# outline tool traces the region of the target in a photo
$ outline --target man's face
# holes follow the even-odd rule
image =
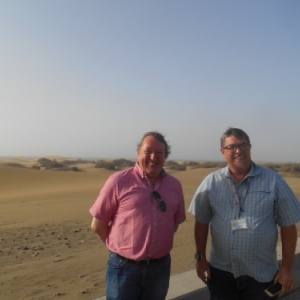
[[[160,177],[160,173],[164,165],[165,161],[165,145],[154,137],[152,136],[147,136],[143,141],[141,146],[138,152],[138,161],[139,165],[147,175],[148,179],[157,179]]]
[[[248,171],[251,165],[251,144],[250,144],[244,139],[238,139],[238,138],[234,136],[230,136],[226,138],[224,144],[222,149],[221,147],[221,152],[226,160],[230,169],[233,171]]]

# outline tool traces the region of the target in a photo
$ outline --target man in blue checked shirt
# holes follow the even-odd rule
[[[221,152],[227,162],[228,166],[210,174],[203,181],[197,190],[190,206],[189,210],[195,217],[196,268],[198,277],[208,286],[212,300],[261,300],[270,299],[263,291],[276,281],[282,283],[282,293],[288,292],[295,287],[295,279],[293,273],[294,256],[297,239],[297,232],[295,224],[300,221],[300,205],[298,200],[283,178],[277,173],[269,169],[255,164],[251,159],[251,145],[249,137],[243,130],[236,128],[230,128],[221,136]],[[278,237],[278,225],[280,229],[282,242],[282,265],[278,269],[276,248]],[[212,239],[210,261],[206,259],[206,248],[209,226]]]

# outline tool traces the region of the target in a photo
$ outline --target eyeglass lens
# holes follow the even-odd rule
[[[229,151],[234,152],[239,148],[241,150],[245,150],[249,149],[249,145],[250,147],[249,143],[243,143],[241,144],[234,145],[230,145],[226,147],[224,147],[224,148]]]

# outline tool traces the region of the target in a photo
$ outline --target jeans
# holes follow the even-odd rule
[[[264,290],[268,287],[273,284],[273,280],[269,282],[264,282],[264,283],[256,281],[255,279],[246,275],[235,278],[232,273],[215,268],[210,266],[211,273],[211,277],[208,281],[208,288],[210,292],[210,300],[264,300],[277,299],[278,296],[271,298],[264,293]]]
[[[135,262],[117,257],[112,253],[110,253],[106,278],[106,300],[165,300],[168,291],[169,285],[171,261],[170,254],[159,260],[151,261],[148,265],[144,264],[138,264]]]

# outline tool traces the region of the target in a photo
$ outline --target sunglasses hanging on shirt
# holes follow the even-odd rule
[[[157,191],[153,191],[151,194],[152,197],[158,202],[159,208],[162,212],[166,212],[167,208],[166,204],[162,199],[161,201],[161,196]]]

